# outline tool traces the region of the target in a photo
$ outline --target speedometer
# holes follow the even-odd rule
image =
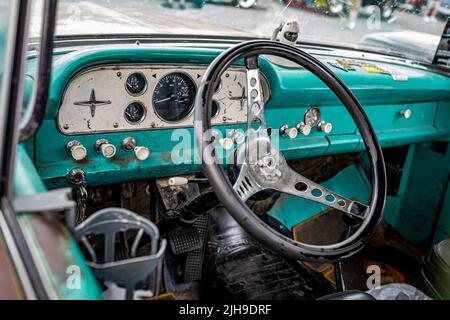
[[[154,89],[152,100],[154,111],[162,120],[169,122],[174,122],[182,120],[189,115],[193,108],[196,92],[196,87],[194,81],[186,74],[177,72],[175,73],[171,73],[164,76],[159,80]]]

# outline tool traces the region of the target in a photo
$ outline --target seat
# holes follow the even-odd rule
[[[75,231],[76,237],[86,249],[90,257],[88,264],[93,270],[95,274],[100,280],[104,281],[108,288],[112,286],[107,283],[112,283],[118,286],[126,289],[126,299],[134,299],[134,293],[139,283],[147,283],[149,288],[151,288],[151,295],[157,295],[159,290],[159,285],[163,258],[166,247],[166,239],[160,241],[158,228],[150,221],[141,217],[134,213],[128,210],[120,208],[106,208],[95,213],[78,226]],[[129,253],[117,252],[116,247],[116,235],[120,232],[124,233],[132,230],[136,230],[136,234],[130,248]],[[94,235],[102,235],[103,239],[102,244],[104,261],[100,264],[97,254],[89,240]],[[149,253],[145,255],[137,255],[139,244],[145,233],[150,239]],[[118,256],[122,256],[119,261]]]
[[[450,239],[445,239],[434,246],[429,254],[424,257],[422,273],[425,282],[432,296],[437,299],[450,299]]]

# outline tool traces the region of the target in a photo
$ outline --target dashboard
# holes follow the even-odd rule
[[[192,110],[197,88],[207,67],[223,49],[185,45],[181,47],[167,46],[106,46],[66,49],[55,55],[49,99],[44,120],[36,135],[23,144],[48,189],[74,185],[73,173],[83,173],[86,185],[91,186],[128,181],[193,173],[202,170],[200,163],[194,159],[196,153],[195,148]],[[359,100],[373,125],[383,148],[442,138],[450,133],[450,128],[446,120],[450,111],[450,81],[448,77],[402,62],[384,60],[376,56],[372,57],[340,51],[334,56],[331,50],[315,55],[330,67],[349,87]],[[303,122],[311,127],[310,132],[304,131],[296,135],[280,135],[279,148],[288,160],[334,154],[364,151],[364,145],[353,121],[343,105],[321,81],[304,69],[286,67],[263,57],[260,62],[261,81],[264,99],[267,103],[265,109],[266,123],[277,133],[283,128],[291,129]],[[214,130],[219,131],[222,137],[228,137],[228,132],[246,128],[246,71],[242,63],[236,62],[224,73],[216,89],[214,100],[217,104],[212,123]],[[358,67],[353,71],[341,70],[330,65],[343,57],[360,61],[369,61],[398,74],[407,76],[407,81],[398,81],[389,75],[373,73]],[[323,120],[331,125],[328,131],[320,130],[318,123]],[[173,153],[182,144],[183,156],[173,159]],[[229,157],[228,153],[218,148],[218,156]],[[37,63],[37,59],[31,59],[29,65],[30,71]]]
[[[197,88],[206,69],[205,66],[157,65],[111,65],[91,68],[84,71],[73,78],[67,86],[58,115],[57,121],[59,130],[66,135],[153,129],[186,127],[193,125],[193,109]],[[217,85],[212,106],[212,124],[217,125],[246,123],[247,109],[246,70],[241,68],[231,68],[226,71]],[[269,100],[270,94],[269,86],[266,79],[261,77],[264,100]]]

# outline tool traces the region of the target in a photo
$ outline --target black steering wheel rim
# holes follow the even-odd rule
[[[195,103],[194,122],[196,147],[201,157],[205,173],[219,200],[243,228],[259,241],[280,254],[292,259],[318,261],[335,261],[352,255],[362,249],[372,236],[381,220],[386,198],[386,171],[382,151],[374,130],[367,116],[359,102],[347,86],[328,68],[321,62],[309,54],[295,47],[272,41],[262,40],[255,40],[241,43],[228,49],[218,56],[208,67],[199,86]],[[367,217],[354,235],[336,245],[322,246],[310,245],[298,242],[278,233],[263,222],[243,203],[234,190],[215,154],[213,140],[206,134],[211,128],[211,117],[212,99],[216,85],[224,71],[232,64],[242,58],[261,55],[272,55],[282,57],[298,64],[311,72],[324,82],[336,95],[346,108],[356,124],[368,152],[371,166],[372,184],[372,192],[371,203]]]

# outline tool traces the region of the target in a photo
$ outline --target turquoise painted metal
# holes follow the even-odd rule
[[[448,185],[450,170],[450,148],[443,153],[437,151],[431,142],[424,142],[426,143],[416,144],[411,146],[407,157],[398,194],[394,196],[389,196],[385,211],[385,220],[391,225],[393,225],[404,238],[409,240],[422,248],[427,249],[432,242],[436,229],[447,237],[450,236],[450,226],[446,218],[450,214],[448,210],[445,206],[445,196]]]
[[[13,179],[14,189],[16,195],[30,195],[47,191],[47,189],[30,158],[23,145],[19,145],[17,149],[16,162],[14,175]]]

